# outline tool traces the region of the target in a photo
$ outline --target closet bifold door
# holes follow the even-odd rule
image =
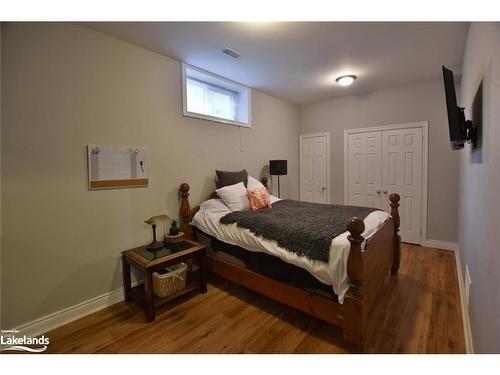
[[[387,210],[385,198],[382,193],[382,132],[378,131],[372,132],[356,133],[348,135],[348,200],[347,204],[358,206],[375,207],[383,210]]]
[[[423,143],[422,138],[422,128],[405,128],[407,129],[387,130],[382,131],[382,156],[383,154],[382,169],[382,193],[384,201],[388,201],[388,196],[393,192],[397,192],[401,197],[399,210],[401,219],[400,233],[402,241],[416,244],[420,244],[421,233],[422,181],[422,148]],[[387,206],[383,209],[387,210]]]

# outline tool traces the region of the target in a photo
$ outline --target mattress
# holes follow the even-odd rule
[[[235,224],[221,224],[219,219],[232,211],[219,199],[211,199],[202,203],[199,210],[194,216],[191,224],[201,231],[225,243],[240,247],[248,251],[265,253],[276,257],[287,263],[294,265],[308,272],[321,283],[330,286],[341,304],[349,286],[347,274],[347,261],[350,245],[347,239],[349,232],[344,232],[333,239],[330,246],[330,257],[328,263],[312,260],[289,251],[281,247],[274,241],[255,235],[247,229],[239,227]],[[391,216],[384,211],[374,211],[364,219],[365,229],[363,236],[368,239],[375,234],[377,229]],[[271,196],[271,203],[277,202],[278,198]]]

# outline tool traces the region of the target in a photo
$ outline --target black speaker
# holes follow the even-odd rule
[[[286,175],[287,173],[287,160],[270,160],[269,163],[270,171],[270,175]]]
[[[269,161],[270,175],[277,175],[278,177],[278,197],[280,197],[280,185],[279,176],[282,175],[286,175],[287,173],[287,160],[271,160]]]

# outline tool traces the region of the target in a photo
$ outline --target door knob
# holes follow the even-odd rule
[[[379,189],[375,191],[377,192],[375,193],[380,194],[381,192],[381,190]]]
[[[384,189],[383,192],[386,196],[388,193],[388,191]]]
[[[326,187],[322,187],[322,191],[326,190]]]

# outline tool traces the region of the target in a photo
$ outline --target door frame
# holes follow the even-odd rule
[[[351,134],[390,130],[398,130],[412,128],[422,128],[422,182],[421,222],[420,243],[421,245],[425,245],[427,237],[427,217],[428,195],[428,121],[421,121],[419,122],[393,124],[378,126],[360,128],[348,129],[344,129],[344,204],[347,204],[348,200],[348,136]]]
[[[307,138],[312,138],[317,137],[326,136],[326,182],[327,204],[330,204],[331,200],[330,179],[331,172],[330,171],[330,132],[318,132],[316,133],[307,133],[299,135],[299,200],[301,200],[301,196],[303,189],[302,176],[303,172],[302,163],[302,141]]]

